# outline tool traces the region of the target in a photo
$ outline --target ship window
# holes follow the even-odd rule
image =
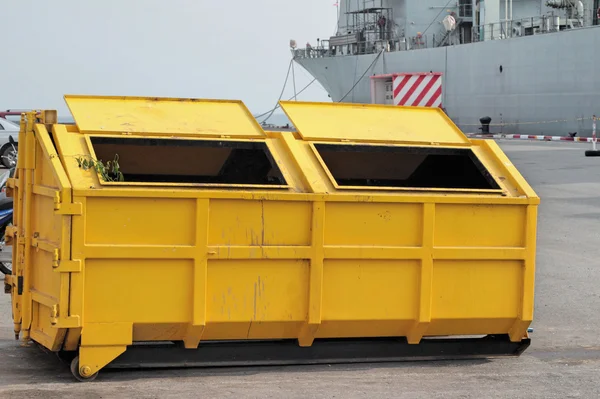
[[[484,166],[470,149],[379,146],[323,144],[314,144],[315,149],[335,182],[338,188],[404,188],[427,189],[455,189],[497,190],[501,189]]]
[[[124,183],[145,183],[158,184],[167,183],[190,184],[284,186],[286,183],[281,171],[274,160],[265,142],[251,141],[242,141],[167,139],[141,138],[89,137],[97,160],[106,162],[114,159],[117,154],[119,166],[124,178]]]

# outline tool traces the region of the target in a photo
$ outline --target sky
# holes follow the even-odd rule
[[[64,94],[110,95],[230,99],[242,100],[254,114],[265,112],[274,107],[281,91],[291,57],[289,43],[292,38],[300,45],[333,35],[336,23],[335,0],[115,0],[53,0],[0,0],[0,34],[4,49],[0,67],[3,77],[0,89],[0,109],[57,109],[60,117],[70,116],[63,99]],[[315,101],[330,101],[324,89],[316,82],[297,99]],[[297,63],[295,69],[297,91],[303,88],[313,78]],[[294,95],[290,79],[286,92],[285,100]]]

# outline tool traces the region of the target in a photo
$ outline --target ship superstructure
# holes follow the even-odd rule
[[[393,90],[400,90],[393,78],[409,74],[439,76],[441,85],[441,101],[432,101],[431,105],[443,107],[451,118],[466,132],[477,131],[482,117],[491,117],[492,132],[550,134],[570,134],[589,135],[594,114],[600,114],[600,81],[595,74],[599,60],[600,31],[598,24],[598,0],[575,1],[571,0],[451,0],[340,0],[336,34],[328,39],[319,40],[306,48],[293,49],[294,59],[316,78],[329,93],[333,101],[364,103],[378,102],[399,103]],[[415,80],[414,96],[420,96],[430,79]],[[374,95],[374,81],[379,81],[388,91],[387,96]]]

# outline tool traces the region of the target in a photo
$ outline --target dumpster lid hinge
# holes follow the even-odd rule
[[[81,203],[63,203],[60,192],[56,191],[54,199],[54,209],[56,214],[63,215],[83,215],[83,210]]]

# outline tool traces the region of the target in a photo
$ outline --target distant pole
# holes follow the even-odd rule
[[[596,120],[597,120],[595,114],[593,117],[593,123],[592,140],[593,148],[592,150],[594,151],[598,150],[596,148],[597,139],[596,132],[596,125],[597,127]]]

